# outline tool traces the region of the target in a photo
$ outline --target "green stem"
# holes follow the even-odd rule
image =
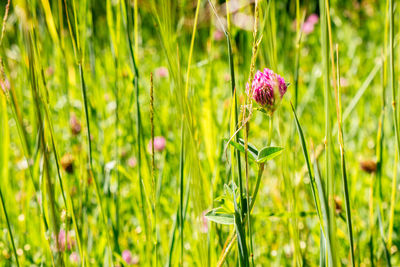
[[[392,245],[392,237],[394,221],[395,202],[396,198],[396,194],[397,188],[396,189],[397,179],[397,166],[398,158],[397,149],[396,147],[396,151],[393,168],[392,187],[391,198],[390,207],[389,226],[388,240],[387,245],[388,243],[388,247],[389,251]]]
[[[233,247],[233,243],[236,241],[237,237],[233,232],[228,238],[225,243],[225,249],[222,254],[217,264],[218,267],[221,267],[226,260],[226,258],[232,249]],[[251,214],[252,210],[253,210],[256,198],[260,187],[262,175],[264,170],[264,163],[260,163],[262,164],[259,164],[258,172],[256,184],[253,193],[251,200],[252,199],[251,203],[249,207],[249,214]]]
[[[390,85],[392,89],[392,103],[394,123],[396,142],[397,147],[396,148],[398,155],[396,155],[400,157],[400,138],[398,126],[398,114],[396,110],[396,102],[397,100],[395,84],[395,78],[394,55],[394,0],[389,0],[389,25],[390,23],[389,32],[389,56],[390,60],[389,64],[390,74]],[[392,188],[393,192],[395,191],[396,177],[393,177],[393,183],[394,187]],[[394,207],[394,193],[392,194],[392,204]],[[394,168],[396,168],[397,161],[396,160]],[[393,221],[393,216],[391,216],[390,220]],[[391,234],[390,236],[390,244],[391,242]]]
[[[97,178],[94,174],[93,169],[92,148],[91,137],[90,124],[88,106],[86,87],[81,62],[79,62],[79,70],[81,86],[86,121],[87,134],[88,150],[88,156],[89,160],[88,169],[90,178],[92,178],[94,182],[97,200],[99,204],[102,218],[106,233],[107,239],[107,245],[109,249],[110,257],[113,266],[114,265],[113,261],[111,244],[110,241],[110,235],[108,229],[107,219],[105,215],[101,196],[100,191],[100,187]]]
[[[183,248],[184,250],[183,240],[184,242],[183,235],[183,197],[184,177],[184,131],[183,122],[182,120],[181,133],[181,141],[180,162],[180,205],[179,214],[180,222],[179,226],[180,232],[180,242],[181,246],[180,255],[180,265],[183,266],[183,259],[184,253]]]
[[[5,216],[6,221],[9,234],[10,239],[12,244],[13,251],[16,261],[16,263],[18,267],[20,266],[16,250],[16,248],[12,231],[11,226],[9,219],[4,201],[4,198],[0,187],[0,198],[2,206],[3,212]]]
[[[259,165],[257,179],[255,188],[254,189],[252,199],[250,206],[250,213],[252,212],[255,202],[260,186],[261,182],[261,180],[265,165],[266,164],[262,163],[260,164]]]
[[[147,223],[147,217],[145,209],[144,190],[143,185],[143,181],[141,173],[142,160],[141,155],[142,154],[141,149],[141,141],[142,137],[141,133],[142,129],[141,124],[141,117],[139,101],[139,73],[136,62],[133,45],[129,34],[131,30],[130,27],[130,22],[128,13],[130,6],[127,0],[126,0],[125,4],[127,9],[126,16],[126,32],[127,36],[130,55],[133,67],[134,77],[133,83],[135,92],[136,102],[136,137],[137,141],[136,143],[137,161],[138,165],[137,166],[137,172],[138,180],[140,191],[140,206],[142,214],[143,222],[147,240],[150,240]],[[146,251],[148,252],[147,257],[149,257],[149,251],[146,247]]]

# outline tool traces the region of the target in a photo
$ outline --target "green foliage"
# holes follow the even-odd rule
[[[14,0],[0,2],[1,31],[0,42],[0,249],[0,266],[330,266],[400,266],[399,201],[397,171],[399,148],[398,73],[399,11],[394,0],[380,1],[296,1],[260,0],[256,1],[174,0]],[[246,94],[246,85],[255,71],[269,68],[282,76],[289,87],[271,118]],[[165,137],[165,148],[155,149],[154,166],[149,148],[153,128],[155,136]],[[318,16],[318,21],[311,27],[305,23],[312,13]],[[132,263],[126,264],[124,250],[132,252]],[[154,109],[150,108],[150,86],[154,89]],[[67,233],[61,243],[57,237]]]

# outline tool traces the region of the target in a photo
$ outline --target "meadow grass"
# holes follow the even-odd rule
[[[400,153],[398,74],[398,1],[340,1],[214,0],[105,0],[7,0],[0,4],[2,20],[0,43],[0,229],[0,266],[341,266],[398,266],[400,245],[397,166]],[[273,74],[259,74],[267,67]],[[269,89],[273,95],[261,95]]]

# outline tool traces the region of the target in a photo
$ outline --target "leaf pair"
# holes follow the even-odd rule
[[[209,220],[219,224],[230,225],[234,224],[235,202],[234,204],[235,195],[235,191],[237,191],[237,186],[233,183],[230,185],[224,184],[224,194],[214,199],[219,202],[220,206],[206,213],[205,217]]]
[[[264,163],[276,157],[281,154],[284,148],[271,146],[262,148],[263,149],[259,150],[253,145],[249,143],[248,144],[248,153],[249,159],[257,163],[257,164]],[[239,143],[232,140],[231,139],[230,144],[242,153],[245,153],[244,139],[239,139]]]
[[[235,198],[236,185],[234,183],[231,187],[225,184],[224,189],[224,194],[216,199],[216,200],[221,202],[219,207],[213,209],[208,212],[205,216],[207,219],[216,223],[227,225],[233,225],[235,222],[235,211],[234,209],[236,201]],[[283,149],[282,147],[265,147],[259,150],[252,144],[248,143],[248,154],[250,159],[258,164],[266,163],[265,162],[274,158],[282,153]],[[241,139],[239,139],[239,143],[234,141],[230,141],[230,144],[234,147],[239,151],[243,153],[245,152],[244,141]]]

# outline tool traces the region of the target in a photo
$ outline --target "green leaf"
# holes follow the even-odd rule
[[[239,266],[243,267],[247,267],[249,266],[249,262],[247,249],[246,238],[242,223],[243,223],[241,218],[240,213],[241,212],[238,207],[236,201],[234,203],[235,212],[234,215],[234,221],[237,239],[238,248],[240,265]]]
[[[257,148],[255,146],[248,142],[247,144],[248,146],[248,150],[255,155],[259,155],[257,154],[259,153]],[[244,140],[240,138],[239,141],[239,142],[243,147],[244,150]]]
[[[234,211],[234,204],[232,200],[232,197],[229,196],[224,194],[225,195],[220,196],[215,199],[215,201],[219,203],[219,208],[220,208],[219,212],[229,213],[233,213]]]
[[[249,143],[248,144],[248,152],[249,159],[256,162],[256,160],[258,156],[258,151],[254,146]],[[243,140],[241,138],[238,143],[232,140],[230,142],[231,145],[236,148],[239,152],[244,153],[245,153],[245,149]]]
[[[227,225],[233,225],[234,223],[234,214],[232,214],[221,212],[221,208],[219,207],[217,208],[212,210],[208,212],[207,213],[205,216],[207,219],[216,223]]]
[[[255,146],[250,143],[248,143],[248,151],[249,159],[257,163],[263,163],[267,161],[272,159],[281,154],[281,153],[284,148],[280,147],[265,147],[259,151]],[[245,151],[244,140],[239,138],[239,142],[236,142],[232,140],[230,142],[231,145],[236,148],[239,152],[244,153]]]
[[[232,198],[233,198],[234,194],[234,192],[237,188],[235,184],[232,185],[232,187],[226,184],[224,184],[224,195],[228,196]]]
[[[276,157],[281,154],[284,148],[280,147],[266,147],[262,149],[261,149],[258,155],[256,162],[259,163],[263,163]]]

